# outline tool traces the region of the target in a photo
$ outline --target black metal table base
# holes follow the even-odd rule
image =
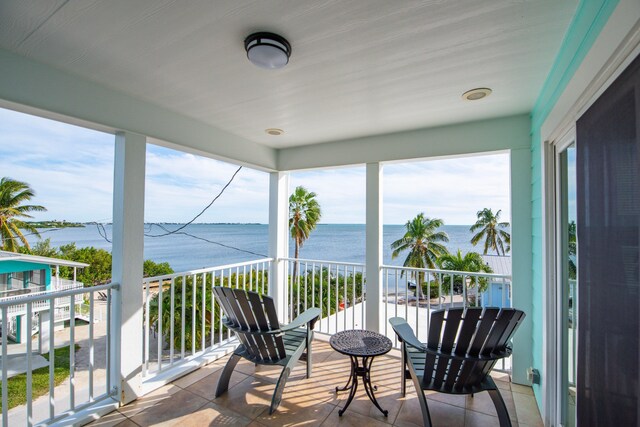
[[[358,385],[358,377],[362,377],[362,382],[368,397],[386,418],[388,415],[388,411],[381,408],[374,394],[377,389],[377,386],[371,384],[370,374],[370,370],[374,357],[370,357],[366,356],[362,357],[362,366],[359,365],[358,356],[349,356],[351,360],[351,371],[349,379],[347,383],[344,387],[336,387],[336,392],[350,390],[350,393],[347,401],[344,407],[339,412],[339,416],[342,416],[354,398]]]

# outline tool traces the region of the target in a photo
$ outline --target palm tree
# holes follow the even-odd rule
[[[510,251],[510,242],[511,236],[507,230],[510,225],[508,222],[500,222],[501,209],[494,214],[491,209],[487,208],[477,212],[477,220],[475,224],[471,226],[470,231],[478,233],[472,237],[471,242],[474,246],[484,239],[484,250],[483,254],[487,254],[489,249],[493,250],[499,255],[504,255]]]
[[[457,254],[446,254],[440,257],[438,261],[440,268],[444,270],[471,272],[479,272],[490,273],[494,271],[485,263],[481,255],[476,252],[468,252],[463,256],[460,249],[458,249]],[[453,279],[455,288],[464,286],[463,279],[465,278],[461,275],[454,275]],[[488,280],[480,278],[478,282],[481,292],[485,290]],[[445,283],[450,284],[451,280],[450,276],[445,276]],[[448,293],[448,289],[444,291]]]
[[[321,209],[316,197],[316,193],[310,192],[302,186],[298,186],[291,195],[289,199],[289,224],[291,236],[295,243],[294,258],[298,259],[300,249],[308,238],[310,234],[316,227],[321,217]],[[297,260],[294,265],[293,276],[294,283],[297,276],[298,264]]]
[[[29,243],[21,230],[26,230],[39,237],[41,237],[35,227],[21,220],[20,218],[33,218],[28,212],[46,211],[45,207],[37,205],[27,205],[23,204],[36,195],[27,183],[17,181],[7,177],[3,177],[0,181],[0,246],[5,250],[16,252],[19,247],[18,240],[25,246],[30,249]]]
[[[440,219],[430,219],[425,217],[423,213],[419,213],[416,217],[405,224],[406,231],[403,237],[395,241],[391,244],[393,260],[403,252],[407,250],[409,251],[403,265],[407,267],[420,268],[435,268],[437,259],[449,251],[442,243],[450,241],[446,232],[437,230],[445,223]],[[416,293],[416,297],[421,298],[424,272],[417,273]]]

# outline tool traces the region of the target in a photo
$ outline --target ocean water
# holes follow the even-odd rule
[[[253,260],[268,256],[268,226],[263,224],[193,224],[180,231],[190,234],[174,234],[163,237],[149,237],[164,233],[161,229],[148,224],[144,253],[145,258],[158,262],[168,262],[176,272]],[[299,257],[309,259],[361,263],[365,262],[365,224],[320,224],[301,249]],[[91,246],[111,250],[111,244],[101,236],[96,226],[89,225],[83,228],[46,229],[40,230],[42,238],[50,238],[53,247],[75,242],[78,247]],[[441,229],[448,234],[450,242],[446,245],[451,252],[461,249],[463,253],[471,250],[482,251],[480,246],[475,248],[469,243],[472,235],[469,231],[469,225],[446,225]],[[383,259],[384,264],[401,265],[404,260],[403,254],[392,261],[390,243],[401,238],[405,230],[403,225],[385,225],[383,229],[383,240],[384,244]],[[181,225],[163,225],[169,230],[175,230]],[[106,236],[111,239],[111,227],[105,226]],[[35,243],[39,239],[29,235],[30,244]],[[293,257],[293,242],[290,242],[290,252]]]

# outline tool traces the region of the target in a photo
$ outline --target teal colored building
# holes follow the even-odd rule
[[[66,280],[59,277],[59,267],[69,267],[74,269],[74,279],[76,269],[87,267],[89,264],[54,258],[22,254],[0,250],[0,300],[17,299],[33,293],[46,292],[53,292],[83,286],[83,284],[74,280]],[[20,311],[9,312],[9,335],[17,342],[21,342],[28,337],[24,319],[25,315]],[[39,313],[49,309],[48,305],[41,306],[33,305],[34,313]]]

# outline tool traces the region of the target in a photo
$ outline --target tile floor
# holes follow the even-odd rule
[[[94,422],[92,426],[178,426],[182,427],[197,426],[368,426],[423,426],[418,400],[412,386],[408,385],[408,394],[403,398],[400,392],[400,361],[397,350],[375,359],[372,368],[372,382],[378,386],[376,395],[382,407],[390,412],[385,418],[369,400],[361,385],[353,401],[343,416],[338,417],[338,410],[344,406],[349,392],[335,393],[335,386],[344,386],[349,374],[349,358],[332,350],[327,341],[316,337],[313,348],[313,374],[311,379],[305,379],[305,365],[301,361],[288,379],[282,402],[274,415],[268,415],[268,408],[275,383],[280,372],[278,368],[257,366],[243,360],[239,363],[231,379],[229,391],[219,398],[214,398],[214,390],[227,357],[210,364]],[[493,403],[486,392],[470,397],[433,393],[428,396],[433,425],[446,427],[469,426],[499,426]],[[543,426],[533,395],[531,388],[509,383],[505,374],[493,373],[506,403],[514,426]]]

